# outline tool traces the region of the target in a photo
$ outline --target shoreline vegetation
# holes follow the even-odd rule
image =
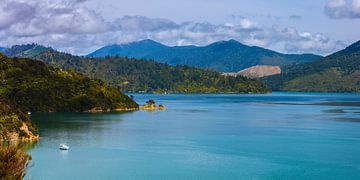
[[[30,167],[30,163],[32,159],[32,158],[24,149],[24,148],[17,144],[15,145],[0,145],[0,178],[3,179],[16,180],[20,180],[24,178],[26,174],[27,169]]]
[[[140,110],[150,111],[154,111],[158,110],[160,111],[164,111],[168,108],[162,104],[157,105],[155,101],[152,99],[150,99],[150,100],[146,102],[146,104],[140,107]]]

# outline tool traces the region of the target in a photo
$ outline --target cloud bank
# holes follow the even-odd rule
[[[325,13],[328,17],[336,19],[344,18],[348,18],[352,19],[356,18],[360,18],[360,0],[355,0],[349,1],[351,0],[332,0],[328,2],[325,7]]]
[[[119,43],[125,43],[149,38],[170,45],[206,45],[213,42],[221,40],[235,39],[248,45],[254,45],[277,50],[288,53],[310,53],[327,54],[343,48],[346,45],[342,42],[332,40],[324,34],[300,31],[292,27],[282,26],[278,26],[264,27],[246,17],[242,17],[231,23],[215,24],[199,22],[183,22],[179,23],[168,19],[155,18],[151,18],[143,16],[126,16],[118,18],[112,21],[106,21],[100,14],[93,10],[86,8],[83,4],[86,0],[17,0],[1,0],[3,1],[0,5],[0,45],[9,45],[35,42],[41,44],[54,47],[61,50],[77,54],[85,54],[105,45]],[[341,0],[337,0],[331,7],[336,7],[341,5]],[[294,16],[293,18],[300,19]]]

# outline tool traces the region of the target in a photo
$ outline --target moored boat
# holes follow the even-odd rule
[[[60,144],[59,149],[62,150],[68,150],[71,148],[65,144]]]

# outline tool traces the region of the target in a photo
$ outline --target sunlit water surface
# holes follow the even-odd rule
[[[167,111],[148,112],[144,111],[121,113],[40,113],[31,115],[40,129],[41,139],[30,152],[33,158],[32,165],[25,179],[63,180],[80,179],[128,179],[132,180],[143,179],[179,179],[183,180],[200,179],[208,180],[215,179],[360,179],[360,104],[360,94],[285,93],[274,93],[265,95],[135,95],[136,101],[143,103],[151,98],[169,107]],[[59,151],[58,146],[62,143],[68,144],[72,148],[68,151]]]

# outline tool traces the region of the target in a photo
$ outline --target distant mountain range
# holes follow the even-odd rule
[[[252,89],[261,92],[267,91],[262,85],[255,81],[249,81],[240,77],[226,77],[229,78],[240,78],[235,81],[231,79],[226,80],[229,84],[220,83],[225,81],[217,72],[192,68],[185,66],[171,66],[151,61],[143,61],[134,59],[117,57],[95,58],[87,58],[61,53],[46,47],[33,44],[32,45],[16,46],[6,49],[4,53],[13,54],[13,56],[28,57],[44,61],[50,65],[66,69],[72,69],[84,73],[89,76],[99,78],[120,86],[126,91],[139,91],[143,89],[148,92],[159,91],[200,92],[204,92],[211,87],[212,92],[233,92],[236,87],[245,87],[242,85],[251,84]],[[345,49],[325,57],[319,59],[299,64],[293,63],[281,66],[281,69],[273,69],[277,66],[268,67],[260,66],[251,67],[245,71],[245,74],[261,76],[264,74],[269,75],[273,73],[277,75],[262,78],[273,90],[292,91],[308,91],[331,92],[360,92],[360,41],[353,44]],[[223,41],[224,44],[240,44],[233,41]],[[171,48],[180,48],[189,49],[202,47],[189,47],[168,47]],[[153,44],[153,41],[147,40],[141,43],[145,42]],[[144,46],[144,50],[150,46]],[[160,44],[159,48],[164,48]],[[263,74],[258,74],[261,70]],[[175,85],[180,83],[180,87]],[[240,84],[235,86],[236,82]],[[226,86],[232,86],[227,89]]]
[[[288,67],[283,69],[283,72],[279,75],[272,76],[265,78],[268,83],[274,90],[295,91],[308,91],[331,92],[360,92],[360,40],[345,49],[316,61]]]
[[[91,58],[76,56],[70,54],[59,52],[54,49],[35,44],[30,44],[26,45],[19,45],[9,48],[4,51],[6,55],[13,57],[23,57],[40,60],[51,66],[78,71],[92,78],[100,79],[108,82],[120,88],[120,90],[127,92],[153,92],[192,93],[266,93],[271,90],[258,80],[248,78],[243,76],[233,77],[222,76],[221,73],[211,70],[207,70],[181,65],[173,66],[153,61],[149,61],[119,57]]]
[[[7,48],[1,47],[0,47],[0,52],[6,51],[4,50]]]
[[[132,57],[142,59],[151,59],[155,61],[172,65],[178,65],[180,64],[203,68],[208,68],[223,72],[236,72],[254,66],[259,65],[288,66],[286,65],[296,64],[314,61],[320,59],[321,56],[310,54],[303,54],[299,55],[291,54],[284,54],[259,47],[253,46],[248,46],[234,40],[216,42],[207,46],[200,47],[198,46],[173,46],[175,47],[166,46],[160,43],[159,43],[149,39],[125,44],[105,46],[86,56],[90,57],[121,56]]]

